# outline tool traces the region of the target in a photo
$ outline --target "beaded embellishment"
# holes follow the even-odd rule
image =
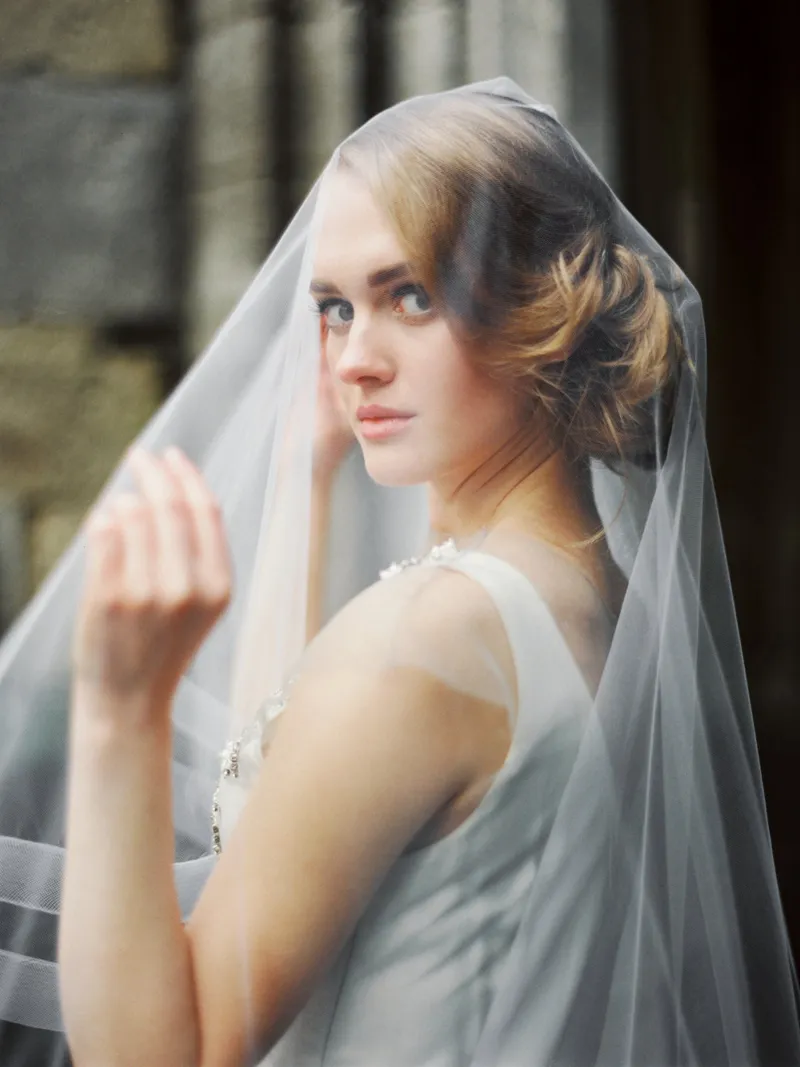
[[[226,779],[238,779],[240,774],[240,757],[243,744],[254,739],[261,739],[266,727],[283,712],[287,704],[289,691],[294,678],[287,685],[271,694],[260,708],[254,721],[237,739],[228,743],[221,753],[221,777],[213,796],[211,817],[212,845],[214,853],[220,854],[222,850],[220,825],[221,819],[220,796],[222,784]],[[449,538],[422,556],[409,558],[392,564],[378,573],[381,580],[390,578],[412,567],[454,558],[460,553],[453,538]]]
[[[221,820],[220,795],[223,780],[233,778],[238,780],[240,772],[240,757],[242,746],[245,742],[255,739],[261,741],[265,728],[277,718],[285,709],[293,678],[286,686],[273,692],[260,708],[253,723],[247,727],[237,739],[228,742],[221,754],[221,776],[212,799],[211,822],[213,853],[220,854],[222,849],[220,824]]]
[[[431,548],[427,554],[419,557],[414,557],[394,563],[379,572],[380,579],[384,580],[392,577],[411,567],[453,558],[458,555],[459,551],[452,536],[442,543]]]

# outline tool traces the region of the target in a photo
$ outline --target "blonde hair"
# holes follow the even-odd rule
[[[469,349],[491,377],[506,381],[548,419],[550,430],[571,455],[613,462],[623,458],[650,467],[666,444],[677,368],[683,359],[683,346],[668,300],[658,288],[649,261],[617,237],[618,206],[613,194],[558,123],[542,113],[487,96],[447,94],[414,101],[380,116],[350,139],[341,150],[342,163],[360,173],[396,228],[410,260],[435,299],[442,304],[470,344]]]

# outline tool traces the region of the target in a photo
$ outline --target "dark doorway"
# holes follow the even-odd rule
[[[633,212],[684,267],[704,297],[709,341],[709,440],[758,735],[778,875],[796,954],[800,951],[800,811],[795,784],[800,753],[800,422],[796,408],[800,394],[800,364],[795,321],[800,274],[797,263],[800,235],[800,70],[790,25],[792,7],[783,0],[764,0],[756,7],[734,6],[713,0],[615,0],[618,82],[623,137],[622,196]]]

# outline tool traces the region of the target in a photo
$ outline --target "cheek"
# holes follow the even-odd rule
[[[445,397],[449,418],[457,422],[462,432],[481,439],[503,438],[520,425],[520,404],[511,392],[500,383],[488,377],[462,351],[453,354],[446,377],[440,383],[441,394]]]
[[[435,373],[438,389],[447,399],[448,406],[460,409],[463,418],[464,405],[479,405],[489,399],[492,392],[491,386],[480,373],[462,349],[451,339],[441,348],[442,358],[436,362],[437,366]]]
[[[432,392],[453,404],[477,393],[476,373],[462,346],[445,320],[440,320],[421,329],[423,335],[415,364],[421,370],[424,381]]]

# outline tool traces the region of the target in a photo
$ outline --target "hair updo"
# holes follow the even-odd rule
[[[557,122],[545,114],[489,95],[449,94],[415,100],[380,116],[352,137],[341,150],[341,162],[361,174],[394,225],[411,261],[436,301],[444,307],[488,374],[511,385],[537,413],[545,412],[550,433],[574,457],[654,465],[666,444],[677,369],[683,357],[682,341],[666,296],[658,289],[649,261],[619,239],[618,208],[614,195]]]

